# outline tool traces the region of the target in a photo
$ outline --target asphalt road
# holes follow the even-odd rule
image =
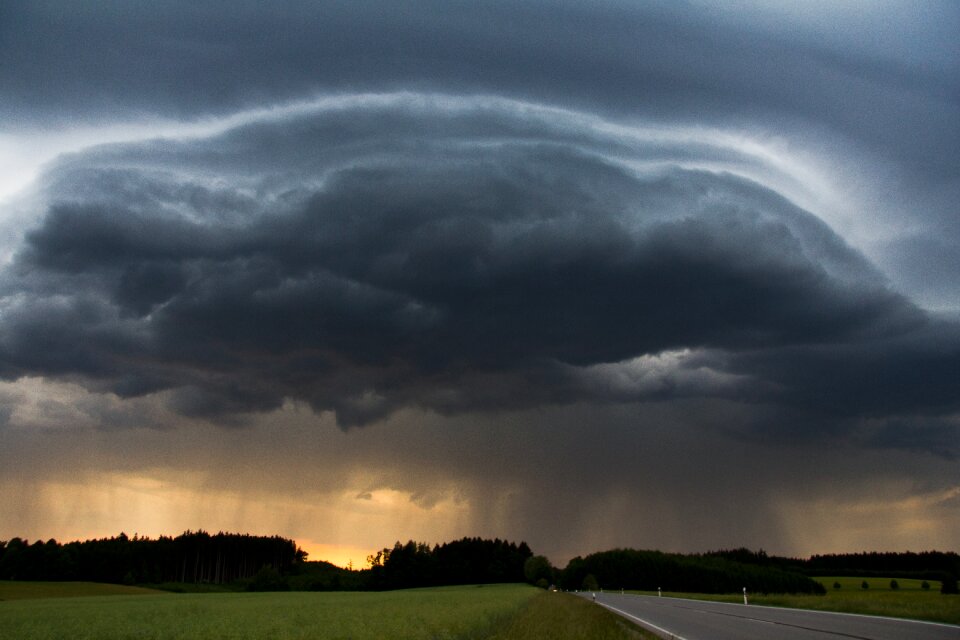
[[[596,592],[596,602],[666,638],[681,640],[838,640],[846,639],[865,640],[960,640],[960,626],[892,619],[879,617],[748,605],[709,602],[675,598],[664,598]],[[583,597],[592,598],[592,593],[579,593]]]

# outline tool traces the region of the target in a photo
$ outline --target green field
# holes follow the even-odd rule
[[[376,593],[330,592],[151,594],[138,597],[119,597],[106,595],[40,599],[39,583],[7,583],[8,592],[19,586],[34,590],[35,598],[0,601],[0,638],[5,640],[86,639],[240,639],[269,638],[273,640],[320,638],[358,640],[380,638],[423,640],[477,640],[491,638],[498,640],[523,640],[536,638],[617,640],[652,638],[616,616],[568,594],[549,593],[524,585],[494,585],[396,591]],[[112,586],[88,585],[75,591]]]
[[[623,618],[583,598],[571,594],[541,592],[516,616],[506,622],[488,640],[539,640],[545,638],[554,640],[656,640],[657,636],[640,628]]]
[[[922,590],[922,580],[897,579],[900,589],[890,590],[890,578],[815,577],[827,590],[826,596],[781,594],[771,595],[749,594],[750,604],[885,616],[956,624],[960,624],[960,596],[939,594],[940,582],[930,581],[930,590]],[[721,595],[673,593],[664,592],[664,596],[728,602],[742,602],[742,594]],[[862,580],[868,581],[869,589],[861,589]],[[840,589],[833,589],[834,582],[842,584]],[[656,595],[656,592],[642,592],[647,595]]]
[[[813,579],[821,583],[827,591],[837,594],[844,592],[888,592],[893,591],[890,587],[891,578],[851,577],[817,577]],[[923,590],[922,586],[923,580],[897,578],[898,587],[897,591],[913,591],[933,593],[939,595],[940,583],[936,581],[929,581],[929,590]],[[870,589],[862,590],[862,584],[866,580]],[[834,588],[835,582],[840,584],[840,590]]]
[[[157,595],[164,592],[146,588],[111,584],[84,582],[20,582],[0,581],[0,601],[11,600],[96,596],[131,595]]]

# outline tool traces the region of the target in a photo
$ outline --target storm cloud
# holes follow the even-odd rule
[[[742,14],[706,3],[375,3],[289,3],[276,10],[244,2],[226,12],[216,3],[74,6],[11,2],[0,8],[0,121],[0,161],[30,187],[0,192],[0,379],[0,437],[27,449],[27,435],[68,423],[132,438],[146,426],[160,451],[177,450],[174,434],[231,427],[236,438],[256,439],[273,419],[285,442],[311,419],[319,431],[332,424],[372,449],[335,465],[339,473],[379,477],[348,488],[369,502],[389,487],[426,509],[462,493],[476,521],[510,493],[512,531],[537,530],[533,513],[564,512],[577,540],[621,545],[623,537],[594,533],[582,518],[547,497],[553,490],[537,478],[605,467],[605,481],[588,489],[571,480],[559,482],[576,505],[598,496],[650,534],[621,496],[668,469],[655,452],[702,461],[723,450],[730,469],[768,454],[784,463],[784,477],[756,462],[768,487],[738,512],[750,540],[777,511],[778,496],[825,496],[827,480],[804,493],[791,485],[801,474],[791,455],[825,446],[901,461],[930,496],[952,488],[947,472],[960,456],[960,306],[954,266],[959,263],[960,133],[959,12],[949,3],[885,4],[874,13],[819,3],[797,10],[741,4]],[[689,499],[699,506],[748,489],[751,472],[737,471],[726,486]],[[513,452],[538,448],[533,469],[508,469],[484,434]],[[702,480],[691,461],[677,493],[691,497]],[[693,507],[676,507],[676,529],[696,518]],[[572,546],[543,533],[546,543],[571,554]],[[662,512],[667,506],[647,495],[643,508]],[[768,534],[790,549],[787,531]],[[926,476],[917,460],[937,460]],[[708,534],[679,545],[708,545]],[[650,468],[636,472],[631,455]]]
[[[288,397],[337,414],[341,425],[363,424],[408,405],[448,412],[604,399],[603,378],[646,375],[649,358],[682,351],[683,357],[659,361],[656,384],[621,385],[618,401],[714,394],[751,402],[790,401],[840,412],[870,411],[877,402],[889,403],[895,381],[863,390],[857,376],[836,371],[830,395],[818,388],[837,355],[855,372],[869,362],[876,377],[895,378],[903,368],[897,359],[877,356],[894,345],[912,365],[913,384],[929,390],[902,409],[956,410],[956,383],[945,374],[958,365],[956,330],[946,331],[947,353],[923,353],[926,314],[889,287],[880,273],[815,216],[758,182],[731,173],[683,168],[705,162],[750,165],[745,153],[693,140],[669,142],[604,135],[597,121],[562,129],[547,110],[508,101],[460,100],[405,95],[342,101],[336,106],[244,125],[198,139],[104,146],[61,161],[44,178],[48,209],[8,268],[2,339],[5,376],[75,376],[123,397],[173,389],[170,403],[183,414],[212,416],[277,409]]]

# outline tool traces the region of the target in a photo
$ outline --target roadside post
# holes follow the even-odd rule
[[[747,590],[745,586],[743,589],[743,596],[744,604],[747,605],[748,603]]]

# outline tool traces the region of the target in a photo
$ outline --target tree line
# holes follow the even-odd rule
[[[447,585],[524,582],[524,563],[532,554],[529,546],[498,539],[467,538],[434,546],[410,541],[385,548],[368,558],[368,567],[361,570],[344,569],[326,562],[307,562],[307,555],[294,541],[277,536],[272,537],[188,531],[178,536],[157,538],[120,536],[62,544],[54,540],[30,542],[18,537],[0,543],[0,580],[72,581],[79,580],[125,584],[215,584],[255,590],[380,590]]]
[[[524,541],[518,544],[509,541],[465,537],[459,540],[431,546],[427,543],[411,541],[404,543],[398,542],[391,548],[384,548],[367,558],[367,567],[359,570],[342,569],[325,562],[306,562],[287,579],[291,588],[313,590],[387,590],[407,588],[470,584],[512,583],[524,581],[524,564],[534,554]]]
[[[730,593],[746,588],[751,593],[824,593],[822,585],[809,576],[822,575],[875,576],[940,580],[947,594],[955,589],[960,567],[960,556],[953,552],[831,554],[802,559],[773,556],[742,548],[698,554],[680,554],[646,550],[616,549],[574,558],[562,569],[556,568],[543,556],[534,555],[528,544],[468,537],[434,546],[411,540],[369,555],[365,569],[342,568],[323,561],[307,561],[307,554],[286,538],[188,531],[176,537],[116,537],[61,544],[54,540],[32,542],[19,538],[0,542],[0,580],[82,580],[113,583],[167,585],[212,584],[252,590],[383,590],[465,584],[528,582],[545,588],[554,585],[567,590],[600,589],[662,590],[677,592]]]
[[[891,577],[942,580],[946,578],[960,579],[960,555],[953,552],[925,551],[927,552],[869,552],[845,554],[814,555],[804,563],[804,570],[812,575],[838,575],[862,577]]]
[[[676,592],[721,593],[739,592],[744,588],[753,593],[799,593],[822,594],[826,592],[821,584],[800,572],[773,566],[749,563],[725,557],[720,554],[695,554],[687,555],[629,549],[615,549],[572,559],[559,576],[560,584],[564,589],[624,589],[654,591],[659,589]]]
[[[430,547],[426,544],[410,541],[402,545],[398,541],[392,549],[384,549],[368,559],[371,570],[371,587],[389,589],[446,585],[524,582],[524,562],[533,555],[525,541],[518,544],[498,539],[464,538],[459,540]]]
[[[941,581],[942,593],[955,593],[960,569],[960,556],[953,552],[873,552],[844,554],[816,555],[806,559],[772,556],[760,551],[739,548],[698,554],[679,554],[629,549],[615,549],[572,559],[563,570],[554,569],[545,558],[535,557],[527,567],[529,581],[552,581],[566,589],[629,589],[653,591],[659,589],[678,592],[723,593],[737,592],[744,588],[753,593],[825,593],[824,587],[810,576],[836,575],[851,576],[876,576],[890,578],[910,578]]]
[[[224,584],[255,577],[266,567],[278,574],[289,571],[307,556],[293,541],[277,536],[270,537],[223,533],[212,535],[204,531],[188,531],[176,537],[128,537],[123,533],[115,537],[59,544],[56,540],[30,542],[16,537],[6,542],[0,541],[0,579],[66,581],[77,580],[133,584],[144,583],[157,584],[167,582]]]

